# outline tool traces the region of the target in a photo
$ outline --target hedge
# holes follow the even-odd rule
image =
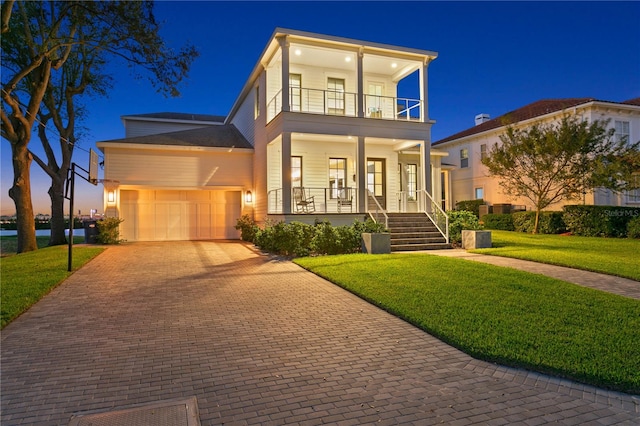
[[[567,227],[563,219],[563,212],[555,211],[544,211],[540,213],[539,222],[538,233],[543,234],[557,234],[566,232]],[[532,233],[534,231],[536,211],[528,211],[526,212],[517,212],[512,214],[513,218],[514,230],[518,232]]]
[[[474,213],[476,217],[479,217],[479,206],[485,204],[484,199],[475,199],[473,200],[466,200],[460,201],[456,203],[456,210],[461,211],[470,211]]]
[[[614,237],[626,237],[628,230],[627,228],[630,221],[636,218],[640,217],[640,208],[634,207],[601,206],[585,205],[568,205],[563,208],[564,212],[563,217],[569,231],[576,235],[585,236]]]
[[[512,214],[487,214],[482,217],[482,221],[485,229],[496,230],[515,231]]]

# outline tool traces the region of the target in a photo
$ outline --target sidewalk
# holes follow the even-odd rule
[[[566,267],[544,264],[531,261],[468,252],[463,249],[451,249],[447,250],[434,250],[426,253],[442,256],[460,258],[499,266],[512,268],[548,276],[579,285],[635,299],[640,299],[640,282],[634,280],[593,272],[580,270]]]

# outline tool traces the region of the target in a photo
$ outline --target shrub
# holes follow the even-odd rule
[[[235,229],[241,230],[241,240],[249,242],[254,242],[259,229],[254,220],[247,214],[246,214],[237,219]]]
[[[449,235],[451,243],[461,243],[461,230],[476,230],[483,229],[473,212],[464,210],[460,210],[458,211],[452,211],[448,213],[449,217]]]
[[[538,232],[541,234],[558,234],[566,231],[567,227],[563,219],[563,212],[549,211],[544,211],[540,213],[539,222],[539,227]],[[518,232],[532,233],[534,231],[536,211],[529,211],[527,212],[517,212],[512,214],[513,220],[514,230]]]
[[[476,217],[479,217],[479,206],[485,204],[483,199],[475,199],[473,200],[466,200],[460,201],[456,203],[456,210],[461,211],[469,211],[473,212]]]
[[[105,218],[96,222],[98,230],[98,234],[96,236],[96,242],[103,244],[118,244],[126,240],[120,239],[119,232],[119,226],[124,220],[124,219],[113,217],[109,218]]]
[[[483,216],[482,221],[484,225],[484,228],[488,229],[497,230],[514,231],[513,215],[509,214],[488,214]]]
[[[630,220],[627,225],[627,237],[630,238],[640,239],[640,216],[637,216]]]
[[[629,222],[636,217],[640,216],[640,208],[632,207],[601,206],[583,205],[570,205],[563,208],[564,212],[563,217],[569,231],[576,235],[587,236],[612,237],[625,237],[627,234],[627,227]]]

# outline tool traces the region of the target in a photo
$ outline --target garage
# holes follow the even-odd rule
[[[120,217],[124,220],[121,225],[121,237],[128,241],[150,241],[239,239],[239,231],[234,228],[237,220],[241,215],[241,190],[150,190],[146,189],[134,190],[120,189]]]

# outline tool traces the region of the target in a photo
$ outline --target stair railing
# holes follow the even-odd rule
[[[367,208],[367,212],[372,219],[377,223],[380,223],[380,216],[384,216],[384,224],[386,229],[388,229],[388,216],[385,210],[381,206],[371,190],[367,189],[368,197],[374,201],[376,207],[375,211],[370,210],[372,209]],[[368,207],[371,204],[367,203],[367,204]]]
[[[449,244],[449,220],[448,216],[438,203],[433,199],[429,193],[424,190],[417,191],[418,199],[420,204],[419,207],[429,217],[443,237],[446,239],[446,243]]]

